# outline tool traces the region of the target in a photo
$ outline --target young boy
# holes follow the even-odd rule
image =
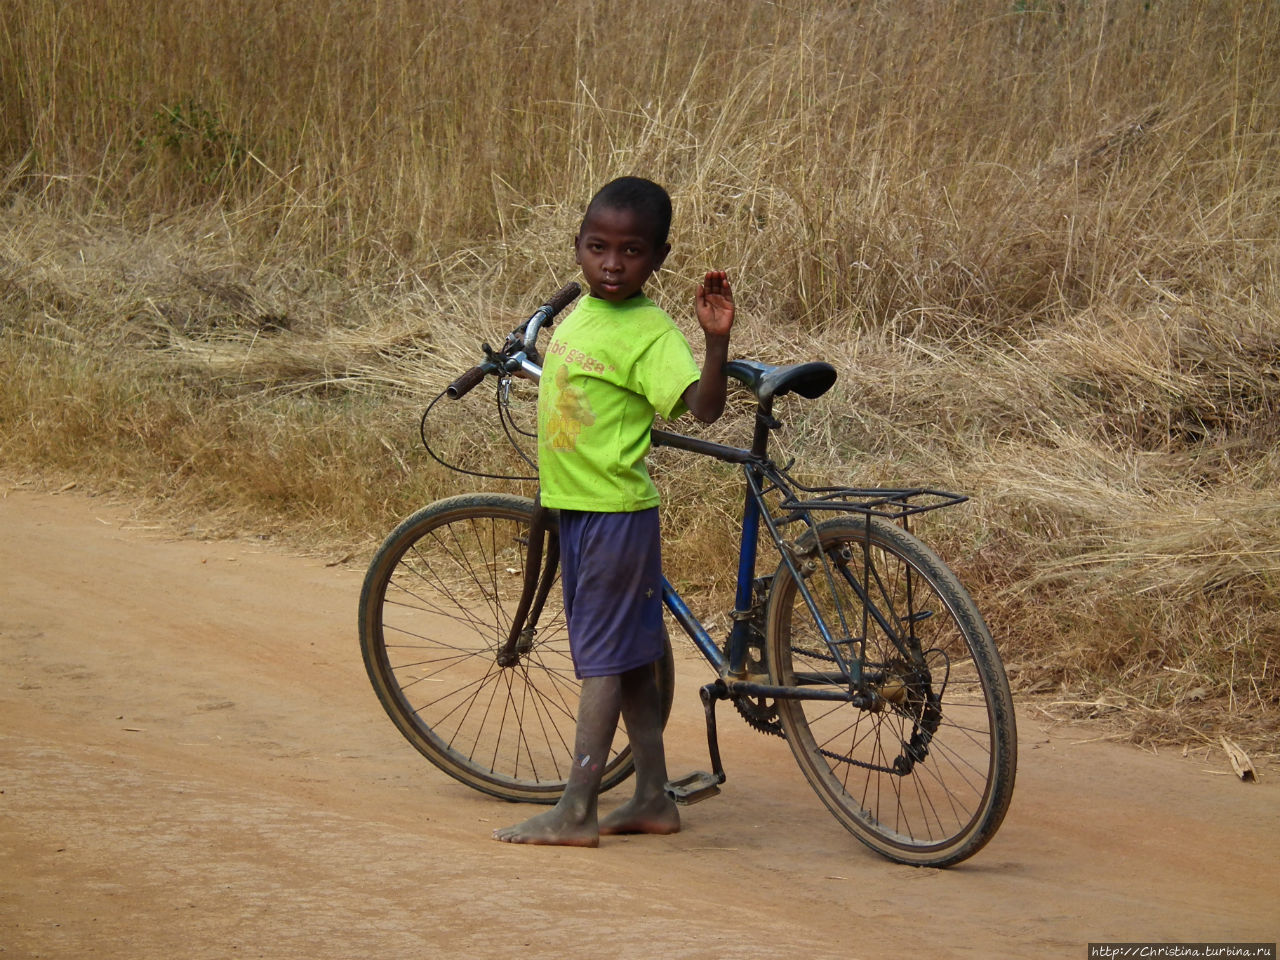
[[[563,592],[575,670],[582,681],[573,762],[564,795],[552,810],[493,833],[497,840],[520,843],[597,846],[601,835],[629,833],[673,834],[681,828],[677,808],[664,792],[667,779],[660,704],[654,665],[665,653],[657,492],[644,465],[654,413],[671,420],[688,410],[705,423],[716,421],[725,408],[725,364],[735,307],[726,274],[709,271],[696,293],[696,316],[705,336],[705,358],[700,371],[685,338],[667,315],[643,294],[643,285],[668,256],[671,203],[665,189],[647,180],[625,176],[606,185],[591,199],[573,246],[590,292],[560,326],[546,351],[539,393],[539,470],[542,504],[559,509]],[[620,714],[626,725],[636,768],[635,794],[628,802],[601,818],[596,814],[599,785]]]

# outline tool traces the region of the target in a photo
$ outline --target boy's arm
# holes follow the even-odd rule
[[[683,395],[684,404],[701,422],[712,423],[720,417],[725,407],[726,389],[726,375],[722,367],[727,360],[730,331],[734,321],[735,308],[730,284],[724,271],[709,271],[697,289],[695,304],[696,315],[705,337],[705,355],[700,378],[686,389]]]

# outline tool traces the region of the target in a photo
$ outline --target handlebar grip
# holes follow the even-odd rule
[[[550,297],[529,320],[508,337],[507,346],[501,355],[504,360],[509,357],[508,350],[517,336],[532,323],[535,337],[538,326],[549,321],[581,293],[581,286],[576,282],[570,282]],[[493,358],[468,370],[450,384],[445,390],[449,399],[458,400],[471,390],[487,375],[498,370],[500,366]],[[497,357],[490,349],[488,344],[484,344],[485,353]]]
[[[548,320],[557,314],[581,294],[581,288],[579,284],[571,281],[553,295],[544,306],[549,311]]]
[[[460,399],[480,382],[493,368],[492,364],[487,362],[476,366],[465,372],[447,387],[446,392],[449,398],[455,400]]]

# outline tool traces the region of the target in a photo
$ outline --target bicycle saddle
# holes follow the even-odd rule
[[[752,360],[733,360],[725,363],[724,368],[726,374],[741,382],[750,389],[759,401],[764,402],[792,391],[808,399],[814,399],[824,394],[835,382],[837,375],[834,366],[822,361],[814,361],[797,364],[775,366]]]

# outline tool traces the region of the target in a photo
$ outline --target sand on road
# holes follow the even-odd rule
[[[1033,709],[1021,710],[1019,780],[1005,826],[976,858],[947,871],[896,866],[871,853],[838,826],[803,780],[783,741],[754,733],[722,706],[721,746],[729,779],[721,796],[683,809],[685,830],[673,837],[605,838],[598,850],[519,847],[493,842],[489,832],[530,812],[471,791],[434,769],[403,740],[382,712],[364,675],[355,628],[361,559],[339,567],[253,543],[170,539],[119,504],[70,492],[56,497],[13,487],[0,498],[0,957],[172,959],[177,958],[551,957],[676,958],[1085,957],[1089,941],[1275,941],[1280,933],[1280,785],[1265,767],[1259,783],[1241,784],[1222,757],[1147,751],[1104,741],[1100,729],[1052,726]],[[667,739],[672,775],[708,766],[697,687],[708,678],[703,663],[679,656],[679,692]],[[1017,638],[1002,637],[1008,657]]]

